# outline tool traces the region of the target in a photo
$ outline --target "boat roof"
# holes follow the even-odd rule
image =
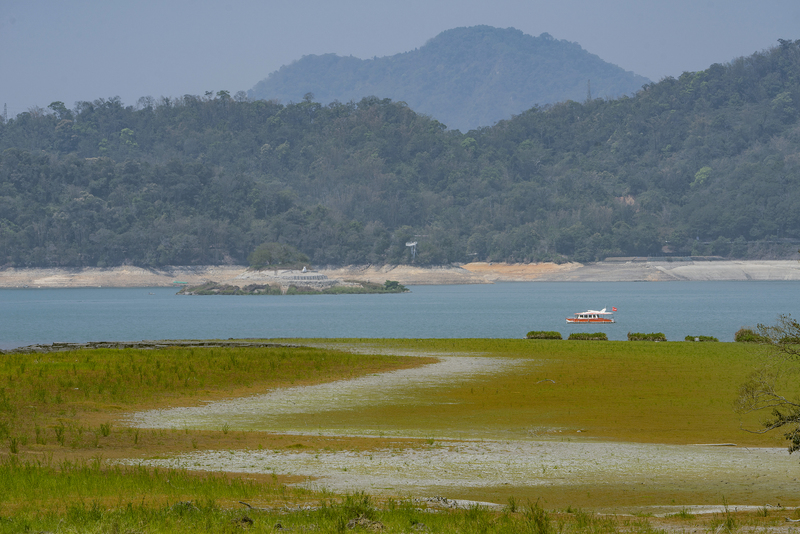
[[[608,308],[603,308],[603,309],[599,311],[593,310],[588,310],[584,312],[579,312],[574,315],[585,314],[606,314],[610,315],[614,313],[610,312],[607,312],[606,309]]]

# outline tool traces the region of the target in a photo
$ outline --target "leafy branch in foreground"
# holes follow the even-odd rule
[[[767,349],[764,363],[750,375],[746,382],[741,385],[735,405],[737,411],[741,413],[750,413],[769,409],[771,415],[762,422],[763,430],[749,432],[764,433],[784,427],[790,428],[784,435],[789,442],[789,453],[800,450],[800,397],[797,390],[797,376],[800,371],[800,323],[789,315],[780,315],[777,324],[773,326],[759,324],[757,328],[760,344]]]

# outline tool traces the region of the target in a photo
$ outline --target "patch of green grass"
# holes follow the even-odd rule
[[[730,510],[725,499],[723,499],[724,505],[724,511],[721,517],[715,516],[711,523],[712,528],[714,532],[724,532],[730,534],[736,531],[739,527],[739,521],[736,517]]]
[[[520,364],[491,376],[479,376],[409,391],[416,402],[364,407],[357,412],[328,412],[324,415],[302,414],[309,427],[331,427],[393,431],[416,430],[424,436],[437,435],[506,438],[564,436],[567,431],[575,438],[678,444],[735,442],[740,445],[784,446],[780,434],[755,435],[743,432],[740,424],[756,429],[758,415],[742,416],[733,413],[733,402],[741,385],[756,365],[760,354],[755,346],[738,343],[687,343],[683,342],[641,343],[609,341],[598,344],[566,340],[560,341],[517,339],[437,339],[417,340],[343,339],[339,340],[303,340],[307,343],[324,343],[329,346],[361,350],[412,352],[429,355],[444,354],[510,358]]]
[[[9,460],[0,463],[0,534],[23,532],[140,532],[163,533],[214,532],[272,532],[284,530],[299,532],[410,532],[459,533],[610,534],[623,531],[635,534],[650,534],[656,530],[645,520],[621,521],[613,517],[580,512],[573,515],[553,514],[538,503],[518,504],[511,510],[493,510],[479,506],[438,511],[425,509],[425,504],[407,499],[378,501],[368,494],[358,493],[337,497],[321,492],[293,489],[273,482],[245,480],[218,475],[198,475],[182,471],[108,467],[100,459],[89,462],[65,463],[58,466]]]
[[[126,349],[90,349],[32,354],[14,353],[4,354],[0,362],[0,440],[8,440],[9,449],[15,454],[24,450],[29,442],[40,448],[71,446],[75,448],[101,446],[100,437],[109,438],[114,433],[110,419],[119,411],[151,407],[193,405],[201,398],[208,399],[262,392],[266,389],[292,384],[297,385],[317,383],[397,368],[423,364],[427,361],[388,355],[361,355],[332,350],[296,347],[175,347],[158,350]],[[105,419],[92,424],[97,431],[84,433],[78,421],[84,416],[101,417]]]
[[[684,507],[680,511],[676,513],[671,515],[671,517],[673,517],[686,520],[690,520],[695,518],[696,516],[688,509]]]

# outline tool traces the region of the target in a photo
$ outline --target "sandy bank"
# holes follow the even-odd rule
[[[473,488],[514,487],[520,493],[539,487],[559,487],[566,490],[569,486],[648,488],[712,486],[734,493],[742,492],[765,495],[779,491],[786,495],[791,494],[793,483],[790,473],[797,463],[783,449],[715,447],[624,443],[509,440],[439,441],[438,446],[425,449],[384,449],[364,451],[202,451],[185,453],[165,459],[130,460],[119,462],[152,467],[247,473],[270,473],[299,475],[315,479],[299,485],[342,493],[364,491],[375,494],[449,495]]]
[[[84,287],[156,287],[179,286],[178,282],[185,282],[189,284],[200,284],[210,280],[220,281],[234,278],[246,270],[243,266],[223,266],[171,267],[160,269],[147,269],[129,266],[110,268],[87,268],[65,269],[45,268],[23,269],[0,269],[0,288],[61,288]]]
[[[541,281],[735,281],[758,280],[800,280],[800,262],[793,260],[714,261],[639,261],[633,260],[616,262],[610,261],[582,265],[578,264],[577,268],[544,273],[534,279]]]
[[[476,284],[502,282],[543,281],[675,281],[800,280],[800,262],[793,260],[729,261],[660,261],[633,260],[629,261],[608,261],[589,264],[571,263],[559,265],[548,263],[534,264],[474,263],[433,267],[399,266],[350,266],[335,268],[321,268],[318,272],[332,279],[367,281],[381,283],[387,280],[395,280],[407,285],[450,284]],[[113,268],[50,269],[0,269],[0,288],[139,287],[163,287],[184,285],[179,283],[198,284],[210,281],[242,286],[252,282],[245,266],[216,266],[172,267],[155,269],[125,266]]]

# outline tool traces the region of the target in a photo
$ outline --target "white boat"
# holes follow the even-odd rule
[[[616,308],[612,308],[612,312],[607,311],[605,307],[601,311],[592,310],[588,310],[584,312],[575,313],[573,317],[566,318],[566,323],[615,323],[613,316],[613,311],[616,311]]]

